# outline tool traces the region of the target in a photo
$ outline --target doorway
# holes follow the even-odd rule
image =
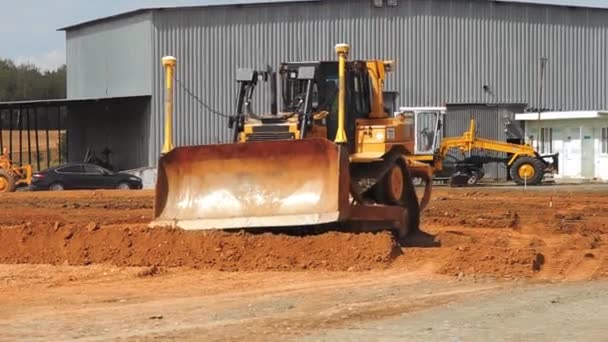
[[[594,136],[593,127],[582,127],[581,129],[582,141],[581,139],[582,159],[582,170],[581,168],[582,177],[586,179],[593,179],[595,176],[595,165]]]
[[[581,163],[582,159],[581,142],[581,127],[571,127],[564,130],[564,145],[563,152],[564,154],[562,166],[563,171],[562,176],[568,178],[581,178]]]

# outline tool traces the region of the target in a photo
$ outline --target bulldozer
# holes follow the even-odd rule
[[[335,47],[337,61],[287,62],[281,64],[278,72],[238,69],[236,80],[239,86],[236,114],[230,116],[229,125],[233,141],[224,144],[172,147],[173,77],[176,61],[173,57],[162,58],[166,72],[165,133],[163,152],[159,160],[152,227],[172,227],[188,230],[278,228],[296,229],[308,226],[334,226],[357,231],[392,230],[400,239],[419,229],[420,215],[431,198],[432,166],[410,158],[415,140],[412,122],[402,118],[394,118],[383,105],[383,90],[385,78],[394,68],[393,61],[377,60],[349,60],[350,45],[340,43]],[[270,81],[270,110],[262,114],[254,114],[252,103],[255,87],[261,79]],[[425,180],[427,185],[420,200],[412,181],[416,177]],[[282,102],[279,111],[279,89]]]
[[[15,166],[10,159],[6,148],[4,148],[0,157],[0,193],[9,192],[15,192],[17,188],[22,185],[30,185],[32,180],[32,165]]]

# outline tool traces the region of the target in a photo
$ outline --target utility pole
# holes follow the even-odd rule
[[[544,108],[544,96],[546,65],[548,61],[548,57],[540,57],[541,67],[540,83],[539,96],[539,101],[538,116],[537,121],[540,122],[541,118],[541,113]],[[538,132],[538,144],[537,148],[544,149],[544,142],[545,138],[543,135],[543,129],[539,123]]]
[[[539,95],[539,103],[538,118],[539,122],[541,118],[541,111],[543,110],[544,106],[544,100],[543,102],[544,95],[545,81],[545,77],[546,65],[548,61],[548,57],[542,57],[540,58],[541,64],[540,86]]]

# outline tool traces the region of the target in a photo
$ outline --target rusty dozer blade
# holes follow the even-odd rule
[[[321,224],[339,221],[348,209],[348,157],[339,146],[325,139],[307,139],[303,140],[254,142],[217,145],[178,147],[159,159],[154,220],[150,226],[167,226],[190,230],[248,228],[263,227],[283,227]]]

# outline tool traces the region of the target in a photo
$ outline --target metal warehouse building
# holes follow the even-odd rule
[[[176,89],[176,98],[174,139],[177,145],[216,143],[228,139],[227,119],[203,107],[186,89],[218,112],[229,114],[234,110],[237,90],[235,81],[236,67],[264,68],[268,65],[276,67],[281,61],[335,59],[334,44],[345,42],[352,45],[352,58],[382,58],[396,61],[396,71],[388,78],[387,89],[399,92],[397,106],[435,106],[449,104],[524,104],[532,108],[547,108],[555,110],[594,110],[608,108],[608,9],[542,5],[493,0],[329,0],[254,4],[142,9],[63,28],[67,41],[68,99],[99,99],[93,102],[83,101],[69,106],[67,125],[70,160],[81,160],[88,146],[113,150],[112,161],[121,170],[155,165],[162,145],[163,111],[163,71],[160,60],[166,54],[178,58],[177,78],[183,86]],[[501,132],[502,119],[489,115],[480,126],[488,125]],[[541,99],[541,71],[544,61],[544,94]]]

